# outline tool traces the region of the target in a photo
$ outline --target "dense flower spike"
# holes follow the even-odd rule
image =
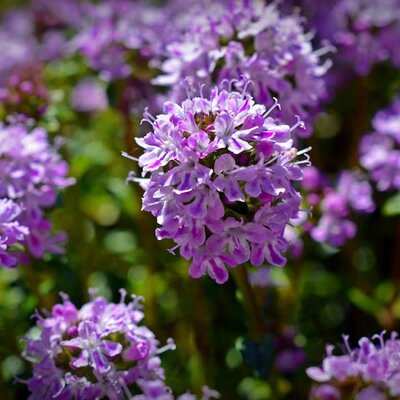
[[[33,364],[33,376],[26,382],[31,393],[29,400],[72,399],[92,400],[101,398],[139,400],[173,400],[174,397],[165,382],[165,375],[159,355],[165,351],[175,349],[175,343],[170,339],[165,347],[160,347],[154,333],[148,328],[140,323],[144,316],[141,305],[141,298],[133,296],[129,303],[125,304],[126,291],[121,289],[121,302],[112,304],[103,297],[92,294],[92,300],[79,309],[69,300],[68,296],[62,295],[63,303],[54,306],[51,313],[44,317],[37,315],[37,326],[40,331],[36,336],[27,336],[24,357]],[[203,400],[220,397],[215,391],[205,388]],[[177,399],[181,400],[196,400],[195,396],[186,393]],[[131,390],[140,394],[133,396]]]
[[[385,331],[381,334],[373,336],[372,340],[364,337],[359,340],[357,349],[350,349],[348,336],[343,337],[348,354],[337,356],[333,355],[334,346],[327,346],[327,356],[323,361],[322,368],[316,367],[307,368],[307,375],[318,384],[313,387],[310,396],[310,400],[338,400],[343,399],[345,395],[356,400],[375,400],[398,399],[400,395],[400,372],[399,368],[400,352],[400,341],[396,332],[391,333],[390,339],[384,339]]]
[[[396,190],[400,190],[400,98],[396,98],[387,110],[378,112],[373,121],[372,126],[374,131],[363,138],[360,147],[360,162],[362,166],[368,170],[372,180],[376,182],[377,188],[381,191]]]
[[[192,259],[190,274],[195,279],[207,274],[219,283],[224,283],[228,278],[227,266],[232,267],[249,261],[254,265],[261,265],[264,261],[281,267],[287,262],[283,254],[288,244],[282,234],[289,219],[297,217],[301,198],[291,184],[302,179],[301,163],[308,163],[308,157],[303,161],[295,161],[297,156],[303,154],[294,148],[291,133],[301,122],[292,127],[278,123],[269,115],[273,108],[267,111],[263,105],[256,104],[250,95],[214,88],[209,97],[188,98],[182,104],[166,103],[165,113],[154,118],[148,114],[144,119],[152,125],[152,131],[136,142],[146,150],[138,161],[144,173],[150,175],[149,179],[133,179],[143,183],[146,190],[143,199],[143,209],[152,213],[161,226],[156,233],[158,239],[171,239],[175,241],[180,252],[185,259]]]
[[[312,26],[316,29],[320,37],[328,40],[336,46],[337,50],[335,64],[339,68],[344,67],[352,69],[359,75],[366,75],[375,63],[389,61],[400,67],[400,52],[398,44],[398,37],[400,33],[400,0],[330,0],[322,2],[317,5],[314,0],[301,0],[300,3],[304,11],[310,18]]]
[[[62,251],[58,244],[66,239],[63,233],[51,236],[51,222],[44,217],[44,209],[53,206],[56,201],[57,191],[73,183],[73,179],[67,178],[68,166],[61,158],[56,148],[49,143],[46,131],[40,128],[30,129],[26,123],[15,121],[9,125],[0,124],[0,200],[7,205],[9,211],[5,215],[11,216],[20,224],[29,229],[29,233],[24,229],[25,243],[31,255],[35,257],[42,257],[45,252],[58,253]],[[12,243],[17,239],[20,243],[23,239],[21,234],[9,239]],[[17,204],[10,209],[11,203],[4,202],[8,198]]]
[[[297,115],[307,122],[325,94],[325,86],[323,78],[330,64],[322,64],[320,57],[327,49],[314,51],[311,44],[311,35],[304,31],[302,18],[298,14],[282,15],[275,2],[267,5],[261,0],[237,0],[229,2],[229,6],[220,2],[203,9],[196,7],[187,15],[177,17],[176,25],[183,25],[181,35],[177,35],[167,47],[166,59],[161,66],[163,74],[154,80],[155,84],[171,86],[172,100],[182,102],[184,90],[179,85],[187,76],[194,87],[204,83],[208,89],[226,80],[235,79],[237,88],[245,86],[249,78],[254,84],[246,88],[254,97],[256,101],[269,107],[274,104],[274,96],[278,97],[282,105],[282,111],[278,115],[284,123],[293,124]],[[299,135],[310,133],[308,130],[298,131]]]

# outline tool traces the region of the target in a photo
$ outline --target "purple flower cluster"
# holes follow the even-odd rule
[[[133,2],[125,0],[116,0],[110,2],[104,1],[86,6],[82,20],[82,25],[71,43],[71,49],[82,53],[86,58],[93,69],[99,72],[101,77],[107,81],[128,77],[131,73],[138,74],[140,69],[146,69],[146,61],[153,52],[152,46],[157,44],[160,40],[157,29],[163,26],[160,18],[162,14],[158,8],[145,7],[141,2]]]
[[[14,11],[6,14],[0,22],[0,52],[2,55],[0,62],[0,86],[8,76],[8,75],[16,66],[20,66],[26,63],[27,60],[33,59],[35,50],[35,41],[33,38],[33,33],[30,22],[29,14],[23,11],[18,12]]]
[[[29,232],[28,228],[20,224],[18,218],[22,211],[20,207],[14,202],[8,199],[0,199],[0,266],[4,266],[9,267],[15,265],[17,261],[17,257],[10,252],[10,246],[14,246],[24,241]]]
[[[27,11],[30,15],[30,19],[35,31],[37,40],[37,56],[42,60],[47,61],[57,59],[67,54],[67,43],[72,30],[79,28],[83,13],[83,4],[85,3],[80,0],[71,0],[67,1],[61,0],[32,0],[27,7]]]
[[[92,295],[92,300],[79,309],[70,301],[67,295],[62,295],[63,303],[55,305],[50,314],[44,317],[36,314],[39,333],[27,336],[24,357],[33,364],[33,376],[26,382],[30,391],[30,400],[71,399],[90,400],[104,398],[115,400],[121,399],[138,400],[173,400],[174,397],[165,382],[165,375],[159,355],[165,351],[175,349],[175,343],[170,339],[165,347],[161,347],[153,332],[147,327],[140,324],[144,316],[141,310],[140,298],[133,296],[129,303],[125,304],[126,292],[121,288],[121,302],[112,304],[103,297]],[[205,388],[203,400],[219,397],[217,393]],[[196,400],[195,396],[186,393],[177,399],[181,400]],[[131,390],[140,394],[132,395]]]
[[[261,0],[239,0],[227,2],[230,4],[216,3],[206,8],[196,7],[184,16],[178,15],[175,23],[181,30],[180,34],[172,35],[173,40],[167,45],[161,68],[163,73],[154,80],[154,84],[171,86],[170,99],[179,102],[184,98],[184,92],[179,83],[188,77],[196,89],[199,84],[204,84],[208,90],[226,80],[236,80],[236,88],[244,86],[249,78],[254,84],[248,89],[256,101],[269,107],[274,104],[274,96],[278,97],[283,109],[277,116],[285,123],[294,124],[296,115],[307,121],[325,95],[325,86],[323,77],[331,64],[321,62],[321,56],[328,48],[314,51],[311,44],[311,35],[305,32],[302,19],[298,14],[282,15],[275,2],[267,5]],[[298,134],[308,135],[310,131],[304,130]]]
[[[295,339],[297,332],[295,328],[291,326],[287,326],[282,330],[281,334],[275,338],[275,351],[276,353],[274,361],[274,365],[276,369],[282,373],[289,373],[293,372],[303,366],[304,362],[305,364],[306,356],[304,350],[295,343]]]
[[[146,150],[138,160],[144,174],[150,174],[149,179],[132,178],[144,184],[143,209],[152,213],[161,227],[156,231],[157,239],[174,239],[177,248],[185,259],[192,259],[190,274],[195,279],[207,274],[219,283],[224,283],[228,278],[227,266],[234,267],[249,261],[254,265],[261,265],[265,260],[271,264],[281,266],[287,263],[283,253],[288,245],[282,234],[289,219],[297,216],[301,198],[293,186],[293,181],[300,181],[303,173],[299,165],[309,160],[295,161],[296,157],[305,151],[298,152],[293,146],[292,131],[303,124],[299,122],[292,127],[279,123],[268,115],[279,105],[277,104],[267,111],[264,105],[256,104],[249,94],[214,88],[209,97],[188,98],[180,105],[170,102],[165,104],[165,113],[154,117],[147,115],[145,119],[152,125],[152,131],[136,142]]]
[[[308,193],[306,199],[309,204],[314,210],[316,214],[320,214],[317,222],[306,225],[305,229],[310,231],[311,236],[315,241],[328,243],[334,246],[342,246],[347,240],[352,238],[356,233],[356,225],[350,220],[351,212],[360,213],[370,213],[374,211],[375,207],[372,197],[372,189],[369,183],[359,171],[346,171],[342,172],[335,187],[330,186],[327,178],[314,167],[307,167],[304,172],[303,187]]]
[[[313,26],[322,38],[327,39],[337,47],[336,63],[339,68],[345,66],[354,70],[359,75],[367,75],[374,64],[379,62],[390,61],[396,66],[400,66],[400,50],[398,44],[398,38],[400,34],[400,0],[331,0],[322,2],[317,5],[311,0],[302,0],[301,4],[306,14],[309,14]]]
[[[377,187],[379,191],[400,190],[400,98],[396,98],[393,102],[386,110],[378,112],[372,122],[373,129],[373,133],[365,135],[361,142],[360,149],[360,163],[369,173],[371,179],[376,182]]]
[[[27,64],[14,68],[5,81],[3,87],[0,87],[0,99],[7,115],[21,114],[28,117],[37,118],[41,116],[46,111],[49,98],[48,92],[44,83],[42,67],[39,63]]]
[[[359,340],[357,349],[350,349],[347,335],[343,337],[348,354],[337,356],[333,354],[333,346],[327,346],[327,355],[322,364],[322,368],[318,367],[311,367],[307,369],[307,375],[318,384],[313,386],[310,396],[310,400],[340,400],[344,398],[353,398],[357,400],[375,400],[398,399],[400,395],[400,341],[396,332],[391,333],[390,339],[384,339],[385,331],[381,334],[373,336],[372,340],[364,337]]]
[[[5,224],[15,221],[25,228],[12,232],[2,226],[2,241],[6,244],[13,244],[17,241],[26,245],[28,253],[39,258],[46,252],[58,253],[63,251],[58,244],[66,239],[62,232],[52,236],[51,231],[51,222],[45,218],[44,209],[53,206],[56,201],[57,191],[73,183],[73,179],[67,178],[68,166],[61,158],[56,148],[49,143],[46,131],[40,128],[30,129],[26,124],[16,120],[9,125],[0,124],[0,199],[2,199],[2,207],[6,207],[2,214]],[[3,258],[3,265],[9,267],[15,265],[15,258]],[[6,201],[11,199],[14,204]]]

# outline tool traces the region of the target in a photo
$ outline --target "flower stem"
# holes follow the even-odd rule
[[[248,278],[248,274],[245,265],[240,265],[233,269],[232,273],[238,289],[242,295],[245,308],[250,318],[249,322],[250,336],[253,339],[257,339],[261,338],[264,334],[265,330],[265,322],[261,312],[260,306]]]

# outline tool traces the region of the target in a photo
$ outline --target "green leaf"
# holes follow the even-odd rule
[[[384,216],[393,216],[400,215],[400,193],[398,193],[388,199],[385,203],[382,211]]]
[[[360,290],[356,288],[352,288],[349,292],[349,298],[352,303],[359,308],[365,312],[373,316],[377,316],[381,312],[382,308],[381,304],[374,299],[369,296],[365,294]]]

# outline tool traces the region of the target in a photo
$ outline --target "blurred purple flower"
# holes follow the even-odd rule
[[[305,363],[306,357],[304,350],[295,343],[295,339],[297,332],[295,328],[289,326],[284,329],[281,335],[276,338],[275,348],[276,354],[274,362],[276,368],[279,372],[284,373],[289,373],[293,372],[301,367]]]
[[[71,104],[73,108],[77,111],[84,112],[90,112],[99,111],[104,109],[108,107],[108,101],[107,96],[105,91],[99,82],[94,78],[83,78],[75,87],[71,95]]]
[[[334,59],[336,69],[334,73],[352,70],[359,75],[367,75],[375,63],[390,61],[396,66],[400,66],[400,52],[397,39],[400,32],[400,0],[328,0],[317,4],[312,0],[302,0],[300,3],[304,13],[310,18],[310,25],[316,30],[319,37],[329,41],[338,49]]]
[[[17,115],[22,115],[26,117],[38,119],[46,112],[49,101],[49,95],[44,81],[43,72],[43,65],[38,62],[31,62],[31,64],[28,59],[25,64],[14,67],[5,80],[2,89],[0,86],[0,99],[3,105],[5,111],[8,116]]]
[[[51,222],[44,217],[44,209],[53,206],[56,201],[57,191],[71,185],[75,180],[67,178],[68,166],[61,158],[57,151],[57,147],[52,146],[48,141],[47,132],[41,128],[30,129],[26,124],[17,121],[8,125],[0,124],[0,199],[10,199],[18,205],[19,213],[14,207],[14,214],[18,223],[29,228],[29,234],[25,233],[24,245],[29,249],[29,253],[35,257],[41,258],[45,252],[60,253],[63,249],[58,245],[65,240],[65,235],[61,233],[51,236]]]
[[[179,27],[180,34],[174,35],[166,48],[166,55],[162,54],[163,61],[161,68],[163,73],[154,80],[154,84],[172,87],[170,95],[174,101],[181,102],[185,96],[183,88],[178,84],[188,77],[195,88],[202,83],[209,90],[227,80],[237,80],[235,85],[238,89],[246,85],[249,78],[254,84],[246,88],[254,97],[257,102],[270,107],[274,104],[274,96],[278,97],[283,109],[275,115],[285,123],[294,124],[298,115],[307,122],[312,119],[319,104],[325,96],[324,76],[330,64],[321,62],[321,55],[328,49],[313,50],[311,43],[311,35],[305,32],[302,19],[296,14],[290,15],[283,15],[274,2],[266,6],[264,1],[254,0],[238,0],[225,3],[215,3],[204,9],[194,6],[189,15],[186,9],[183,14],[177,16],[175,24]],[[298,131],[299,135],[307,136],[311,130]],[[312,123],[306,125],[312,127]]]
[[[351,221],[351,213],[365,214],[372,213],[375,209],[375,205],[372,198],[372,189],[370,185],[363,175],[357,171],[344,171],[340,174],[335,188],[330,185],[328,180],[317,170],[313,166],[305,169],[306,184],[304,189],[311,191],[306,197],[313,211],[317,216],[317,221],[308,229],[312,238],[316,241],[328,243],[336,247],[340,247],[349,239],[353,238],[356,234],[357,228],[355,223]]]
[[[132,73],[136,74],[146,64],[140,65],[140,60],[147,60],[153,52],[152,46],[157,46],[161,38],[159,34],[164,25],[162,18],[163,14],[160,8],[151,7],[140,2],[133,2],[125,0],[116,0],[111,2],[103,1],[93,4],[86,4],[83,14],[80,29],[70,43],[70,50],[73,52],[77,51],[82,53],[88,61],[89,65],[100,73],[100,77],[108,81],[127,77]]]
[[[361,142],[360,149],[360,163],[369,173],[372,180],[376,182],[377,187],[379,191],[400,190],[400,98],[396,98],[390,106],[386,110],[378,112],[373,120],[372,125],[374,130],[372,133],[365,135]]]
[[[33,27],[31,23],[29,14],[21,11],[22,12],[11,12],[3,16],[2,20],[0,22],[0,52],[2,56],[0,60],[0,84],[2,84],[8,76],[11,71],[16,67],[24,64],[34,59],[36,43],[33,37]]]

